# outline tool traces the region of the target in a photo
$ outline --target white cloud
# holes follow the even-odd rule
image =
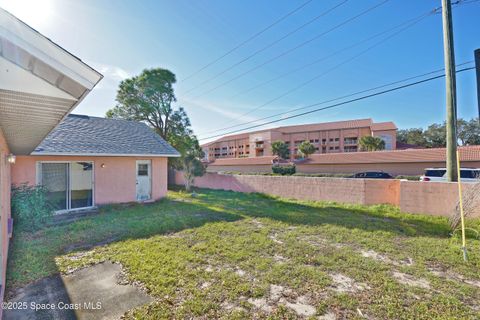
[[[179,97],[179,101],[193,106],[198,107],[209,110],[228,118],[233,120],[237,120],[241,122],[246,122],[255,121],[259,118],[248,115],[242,115],[242,113],[239,113],[232,110],[232,107],[227,108],[227,107],[220,106],[209,102],[201,102],[193,101],[189,99],[180,99]]]
[[[91,61],[86,63],[90,65],[105,77],[100,82],[96,88],[101,89],[118,90],[118,86],[121,81],[133,76],[126,70],[121,67],[107,64]]]
[[[105,76],[113,80],[120,81],[121,81],[130,77],[131,77],[130,73],[121,67],[103,64],[99,66],[97,70]]]

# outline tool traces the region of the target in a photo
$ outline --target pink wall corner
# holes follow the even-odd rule
[[[90,161],[94,162],[94,190],[95,204],[99,205],[113,203],[119,203],[132,202],[136,201],[136,160],[152,160],[152,200],[158,200],[167,195],[167,158],[161,157],[150,158],[146,157],[98,157],[56,156],[22,156],[17,158],[17,162],[12,169],[12,184],[28,183],[33,186],[36,182],[36,161]]]
[[[9,242],[8,221],[11,216],[10,198],[11,194],[11,166],[7,161],[7,156],[10,152],[5,139],[1,130],[0,131],[0,229],[2,257],[0,262],[2,267],[0,277],[1,284],[0,297],[1,301],[3,301],[5,287],[8,251]],[[0,309],[0,317],[2,316],[2,312]]]

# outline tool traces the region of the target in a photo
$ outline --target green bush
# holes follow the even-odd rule
[[[16,223],[19,227],[34,231],[40,229],[53,214],[53,208],[47,198],[47,189],[42,186],[30,186],[26,184],[17,185],[12,187],[12,196],[11,201],[12,211],[12,215]]]
[[[296,173],[296,169],[295,165],[273,165],[272,168],[272,172],[276,174],[285,175],[292,175]]]
[[[412,181],[418,181],[420,180],[420,176],[415,176],[403,175],[399,175],[394,178],[396,179],[404,179]]]
[[[345,173],[296,173],[295,176],[315,177],[324,177],[343,178],[348,178],[352,177],[352,174],[350,172],[349,174]]]

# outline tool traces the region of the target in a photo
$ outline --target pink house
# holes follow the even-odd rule
[[[12,184],[44,185],[49,191],[48,197],[58,212],[92,208],[101,204],[159,200],[167,194],[167,157],[178,157],[179,153],[146,125],[139,122],[116,119],[109,119],[79,115],[69,115],[56,127],[30,155],[17,157],[16,163],[12,168]]]

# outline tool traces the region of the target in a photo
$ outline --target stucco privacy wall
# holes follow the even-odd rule
[[[157,200],[165,196],[167,192],[167,157],[88,157],[64,156],[60,157],[56,156],[18,156],[15,166],[12,166],[12,184],[28,183],[33,186],[36,182],[36,161],[92,161],[94,164],[94,193],[96,205],[112,203],[120,203],[136,201],[136,160],[152,160],[152,199]]]
[[[409,212],[431,213],[440,215],[449,216],[453,213],[458,202],[458,187],[457,183],[426,183],[409,181],[401,182],[400,189],[400,207],[402,211]],[[468,194],[468,190],[474,186],[473,184],[462,184],[463,194]],[[480,207],[476,207],[474,212],[469,214],[473,217],[480,217]]]
[[[1,297],[5,296],[4,295],[7,257],[8,253],[9,234],[8,231],[8,220],[11,218],[10,207],[10,166],[6,158],[9,153],[8,147],[4,138],[2,130],[0,128],[0,220],[1,262],[0,260],[1,266],[0,274],[1,280]]]
[[[399,207],[404,212],[444,216],[451,216],[458,202],[457,184],[453,183],[406,181],[392,179],[388,180],[372,179],[350,179],[307,177],[283,176],[239,175],[208,173],[204,176],[195,179],[195,186],[205,188],[229,190],[241,192],[257,192],[289,198],[302,200],[333,201],[344,203],[363,204],[367,205],[376,204],[391,204]],[[183,173],[177,171],[172,175],[176,184],[184,184]],[[462,188],[466,191],[474,185],[464,183]],[[470,216],[473,217],[480,217],[480,208]]]
[[[286,176],[237,175],[231,175],[211,173],[195,179],[195,186],[214,189],[221,189],[242,192],[256,192],[302,200],[315,200],[332,201],[356,204],[367,204],[386,203],[394,205],[399,205],[399,199],[398,193],[400,180],[345,179]],[[183,184],[184,180],[182,172],[175,172],[175,184]],[[375,194],[370,195],[366,190],[371,190]]]

